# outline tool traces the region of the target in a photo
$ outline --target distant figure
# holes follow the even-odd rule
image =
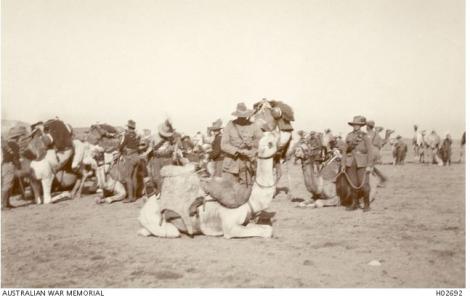
[[[223,163],[224,158],[221,147],[222,135],[223,124],[221,119],[219,119],[214,122],[210,128],[210,130],[213,134],[214,138],[212,142],[212,150],[209,155],[210,161],[214,163],[214,172],[213,177],[222,177],[222,173]]]
[[[421,163],[425,163],[425,145],[424,141],[425,131],[418,131],[418,126],[414,124],[414,136],[412,140],[412,145],[415,158],[415,160]]]
[[[439,154],[442,160],[442,162],[444,166],[446,165],[450,166],[451,164],[451,160],[452,150],[451,148],[452,144],[452,140],[450,134],[447,133],[446,136],[443,141],[442,144],[439,149]]]
[[[300,130],[296,133],[299,135],[299,141],[293,146],[294,151],[298,151],[296,150],[299,149],[300,145],[304,144],[306,141],[306,135],[304,131],[302,130]],[[300,154],[301,153],[296,153],[294,152],[295,159],[294,160],[294,164],[297,165],[297,161],[300,160],[301,162],[302,158]]]
[[[380,185],[378,185],[383,187],[386,181],[387,181],[387,177],[375,166],[380,163],[381,159],[380,151],[381,149],[387,142],[381,138],[377,130],[374,129],[376,123],[372,120],[368,120],[366,123],[367,134],[370,139],[372,146],[372,152],[374,168],[374,172],[376,173],[380,180]]]
[[[204,142],[204,137],[200,131],[199,130],[193,138],[192,141],[195,147],[196,146],[202,146]]]
[[[405,160],[407,152],[407,147],[406,143],[403,142],[402,138],[399,134],[396,138],[396,142],[394,145],[393,152],[392,152],[394,160],[394,165],[404,165]]]
[[[127,199],[122,202],[127,203],[135,202],[137,197],[137,169],[139,165],[139,158],[138,154],[140,143],[140,138],[135,131],[136,127],[135,121],[129,120],[127,125],[127,129],[123,136],[119,146],[119,151],[123,156],[124,160],[124,170],[126,171],[124,177],[125,185],[127,193]]]
[[[464,130],[464,132],[461,139],[460,146],[460,152],[459,163],[463,162],[464,160],[465,151],[466,139],[466,133]]]

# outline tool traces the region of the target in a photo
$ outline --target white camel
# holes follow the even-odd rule
[[[154,195],[148,198],[146,203],[141,210],[139,218],[142,227],[139,231],[140,235],[147,236],[154,235],[160,237],[180,237],[180,231],[185,231],[191,234],[202,234],[212,236],[224,236],[225,238],[258,237],[271,238],[273,233],[272,226],[268,225],[258,224],[247,222],[264,209],[268,208],[274,196],[275,190],[275,181],[273,169],[273,157],[276,153],[279,141],[279,134],[275,132],[265,132],[259,143],[257,165],[256,178],[248,202],[236,208],[226,208],[216,201],[211,200],[197,207],[197,214],[189,218],[181,215],[189,214],[189,212],[183,211],[177,212],[182,218],[184,226],[177,222],[170,223],[162,216],[161,212],[164,208],[161,201]],[[186,203],[192,203],[194,199],[179,199],[179,201]],[[198,194],[203,194],[202,189],[199,188]]]

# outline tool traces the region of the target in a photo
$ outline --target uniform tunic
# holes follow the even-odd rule
[[[140,139],[134,130],[127,130],[123,138],[119,147],[120,152],[124,154],[124,165],[123,172],[124,180],[129,181],[127,180],[132,180],[132,175],[139,163],[140,159],[138,155],[138,150],[140,142]]]
[[[257,151],[259,141],[262,136],[262,131],[257,125],[247,120],[237,119],[229,122],[224,129],[221,140],[221,149],[224,153],[223,168],[223,172],[231,174],[241,182],[246,183],[251,183],[251,177],[255,174],[249,158],[244,157],[240,155],[240,150],[248,150],[251,154],[251,158],[254,158]]]
[[[360,131],[354,131],[348,134],[345,141],[346,142],[344,152],[342,159],[342,166],[346,168],[346,172],[353,184],[357,187],[361,185],[364,179],[363,190],[369,191],[369,179],[365,169],[367,167],[373,167],[373,150],[371,141],[368,135],[364,132],[359,130]]]

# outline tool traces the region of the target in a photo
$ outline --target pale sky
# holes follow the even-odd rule
[[[243,1],[199,0],[186,1],[176,0],[2,0],[2,118],[31,122],[58,116],[74,126],[88,126],[98,121],[124,126],[128,119],[136,119],[138,128],[154,129],[169,115],[180,131],[191,133],[205,128],[218,118],[228,121],[238,102],[244,101],[249,106],[264,97],[284,101],[294,108],[296,120],[294,129],[319,130],[330,128],[336,133],[350,131],[348,123],[358,113],[404,136],[411,136],[413,123],[443,133],[449,131],[458,139],[465,128],[464,0],[326,0],[286,1],[260,0]]]

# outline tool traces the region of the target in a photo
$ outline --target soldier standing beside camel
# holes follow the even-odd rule
[[[369,174],[373,169],[373,150],[371,140],[366,132],[361,131],[362,126],[366,125],[366,118],[362,116],[355,116],[352,122],[347,123],[353,127],[353,131],[346,136],[346,148],[345,148],[341,163],[342,167],[349,179],[352,190],[352,205],[346,209],[349,210],[356,210],[359,206],[359,192],[362,191],[364,199],[364,207],[363,211],[366,212],[370,210],[370,206],[369,199],[370,195]]]
[[[119,150],[124,156],[125,174],[124,179],[127,192],[127,199],[122,202],[126,203],[135,202],[137,195],[137,181],[136,177],[137,173],[137,167],[139,163],[139,159],[138,152],[140,143],[140,139],[135,131],[136,125],[135,121],[129,119],[127,126],[128,128],[125,133],[123,137],[119,146]]]

